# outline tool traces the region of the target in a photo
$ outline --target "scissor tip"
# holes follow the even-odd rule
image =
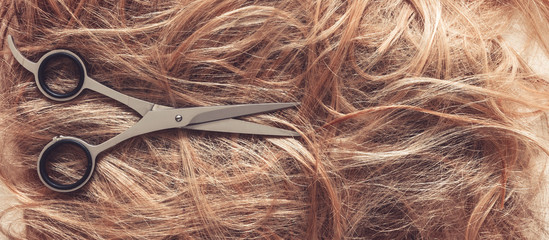
[[[287,130],[283,130],[283,131],[277,134],[272,134],[275,136],[292,137],[297,137],[301,136],[301,134],[295,131]]]
[[[297,132],[292,132],[290,136],[293,137],[298,137],[302,135]]]
[[[300,105],[302,103],[298,102],[289,102],[285,103],[280,103],[276,105],[278,105],[282,108],[287,108],[296,107]]]

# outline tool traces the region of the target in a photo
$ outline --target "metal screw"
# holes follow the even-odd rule
[[[176,114],[175,119],[177,122],[181,122],[182,120],[182,116],[181,115],[177,115]]]

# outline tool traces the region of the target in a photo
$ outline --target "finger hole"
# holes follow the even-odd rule
[[[63,52],[59,52],[46,57],[39,66],[38,76],[40,85],[45,92],[50,95],[57,98],[66,98],[71,97],[78,93],[83,85],[84,75],[84,70],[79,60],[71,54]]]
[[[89,174],[91,174],[92,161],[89,151],[81,144],[77,142],[68,140],[60,140],[47,149],[40,160],[39,172],[46,184],[55,189],[60,190],[69,190],[78,187],[88,179]]]

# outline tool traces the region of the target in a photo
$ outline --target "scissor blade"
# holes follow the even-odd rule
[[[252,134],[257,135],[280,136],[299,136],[298,132],[277,128],[246,121],[234,119],[224,119],[222,120],[214,121],[203,123],[198,124],[188,125],[182,128],[188,129],[205,131],[224,132],[229,133]]]
[[[199,108],[201,112],[200,113],[196,113],[194,117],[190,120],[189,124],[195,124],[236,117],[266,112],[269,112],[281,109],[294,107],[300,104],[295,102],[293,103],[275,103],[253,104],[233,105],[223,106],[201,107]]]

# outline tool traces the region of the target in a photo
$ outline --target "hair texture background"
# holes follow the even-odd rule
[[[25,232],[20,235],[7,227],[1,230],[12,238],[43,239],[101,239],[124,238],[151,239],[204,239],[233,238],[254,239],[513,239],[536,238],[548,231],[536,200],[544,181],[534,159],[547,153],[547,139],[533,127],[544,120],[549,104],[548,81],[535,74],[501,37],[517,19],[526,24],[530,38],[549,55],[549,3],[545,0],[470,1],[430,0],[387,1],[245,1],[241,0],[151,1],[73,1],[63,0],[29,1],[0,0],[0,36],[2,59],[0,63],[0,178],[21,202],[7,211],[22,211]],[[301,138],[279,138],[174,130],[152,133],[128,140],[99,156],[94,176],[82,190],[69,194],[54,193],[41,184],[36,173],[36,161],[43,146],[58,134],[75,136],[97,144],[132,126],[139,117],[128,108],[89,90],[70,102],[51,102],[36,89],[33,75],[17,63],[7,48],[6,35],[12,34],[20,51],[34,62],[47,51],[59,48],[70,49],[86,59],[89,76],[121,92],[145,100],[176,107],[249,103],[301,101],[301,107],[245,118],[251,121],[300,131]]]

